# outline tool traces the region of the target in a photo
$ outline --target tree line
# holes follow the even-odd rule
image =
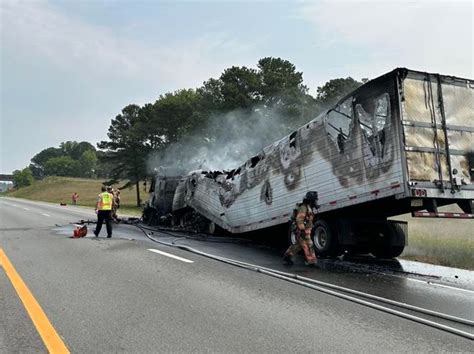
[[[38,180],[48,176],[82,177],[83,178],[108,178],[109,174],[105,163],[98,163],[99,157],[105,153],[97,149],[88,142],[67,141],[60,143],[59,147],[50,147],[43,150],[33,157],[29,166],[21,170],[17,170],[13,172],[14,183],[15,187],[20,187],[29,185],[36,179]]]
[[[108,139],[97,143],[98,151],[88,142],[66,142],[61,144],[59,148],[48,148],[33,157],[29,169],[34,179],[50,175],[56,175],[80,177],[106,177],[112,181],[127,180],[131,184],[137,184],[149,176],[151,172],[147,167],[147,160],[152,153],[165,150],[172,145],[178,144],[190,136],[201,136],[200,144],[212,144],[222,133],[223,122],[228,112],[238,112],[242,126],[253,124],[257,113],[257,119],[267,119],[266,124],[273,125],[278,123],[281,132],[290,132],[312,119],[324,109],[333,104],[363,83],[349,77],[331,80],[317,90],[316,98],[309,94],[309,89],[303,82],[303,73],[296,70],[295,64],[280,58],[267,57],[259,60],[255,69],[242,66],[233,66],[224,70],[218,78],[210,78],[197,88],[177,90],[160,95],[155,102],[142,105],[132,104],[125,106],[111,122],[107,135]],[[273,115],[279,119],[272,119]],[[138,204],[140,198],[137,194]]]

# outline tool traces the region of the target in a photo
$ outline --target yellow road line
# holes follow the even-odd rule
[[[68,349],[56,331],[37,301],[13,266],[4,252],[0,247],[0,266],[2,266],[16,291],[34,324],[44,343],[50,353],[69,353]]]

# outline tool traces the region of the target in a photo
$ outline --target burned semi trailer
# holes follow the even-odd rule
[[[217,172],[194,171],[183,177],[170,180],[170,190],[174,189],[172,202],[167,198],[167,210],[171,209],[174,224],[185,224],[190,212],[205,219],[209,231],[214,231],[217,226],[233,234],[245,233],[287,223],[295,204],[300,202],[307,191],[317,191],[319,196],[318,220],[314,228],[314,241],[316,252],[322,256],[335,256],[345,251],[370,252],[379,257],[394,257],[400,255],[407,241],[407,225],[387,218],[410,212],[415,216],[472,218],[474,193],[474,81],[400,68],[368,82],[339,101],[336,105],[287,136],[265,148],[233,171]],[[438,212],[438,206],[458,203],[464,212],[456,214]],[[163,181],[163,176],[158,176],[157,181]]]

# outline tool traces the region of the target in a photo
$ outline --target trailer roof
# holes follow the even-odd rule
[[[404,78],[411,74],[423,76],[439,76],[443,80],[462,82],[468,83],[470,85],[474,85],[474,80],[472,79],[462,78],[454,76],[448,75],[444,75],[437,73],[432,73],[414,70],[402,67],[399,67],[387,73],[370,80],[362,85],[356,89],[352,91],[339,100],[333,105],[323,113],[323,114],[328,112],[332,110],[345,100],[350,97],[371,85],[387,79],[387,78],[399,76]]]

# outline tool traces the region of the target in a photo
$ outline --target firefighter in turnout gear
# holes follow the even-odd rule
[[[314,215],[313,208],[318,208],[317,203],[318,197],[317,192],[310,191],[306,193],[302,203],[297,205],[297,207],[293,213],[292,222],[290,226],[292,232],[294,232],[296,237],[296,243],[291,245],[290,246],[285,253],[283,259],[286,264],[293,264],[292,257],[302,250],[303,250],[306,261],[306,265],[316,266],[316,257],[311,236],[313,225]]]
[[[113,195],[106,190],[108,189],[104,186],[102,186],[102,192],[98,196],[96,206],[96,212],[98,216],[97,226],[94,232],[95,236],[98,237],[102,227],[104,220],[106,224],[107,233],[107,237],[110,238],[112,237],[112,214],[111,216],[113,205]]]

